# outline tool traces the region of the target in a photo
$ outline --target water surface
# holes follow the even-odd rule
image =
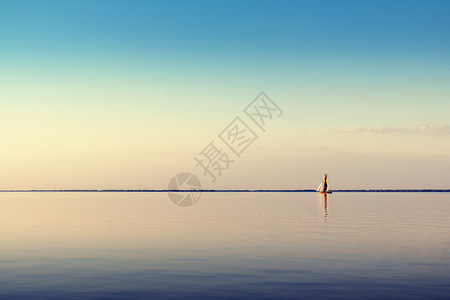
[[[137,299],[160,298],[171,299],[190,298],[203,299],[240,298],[295,299],[302,298],[353,299],[446,299],[450,293],[450,193],[335,193],[325,198],[314,193],[204,193],[197,205],[187,208],[180,208],[173,205],[164,193],[0,193],[0,298],[17,299]]]

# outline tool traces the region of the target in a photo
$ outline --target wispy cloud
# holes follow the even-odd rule
[[[420,135],[439,136],[443,136],[450,135],[450,125],[444,124],[438,124],[428,123],[420,125],[407,127],[398,127],[382,126],[373,128],[357,127],[353,127],[341,129],[326,129],[325,131],[329,133],[339,133],[343,134],[348,133],[361,133],[365,132],[382,134],[395,135]]]
[[[351,127],[349,128],[340,129],[330,128],[326,129],[325,131],[329,133],[359,133],[368,131],[368,129],[367,128],[359,127]]]

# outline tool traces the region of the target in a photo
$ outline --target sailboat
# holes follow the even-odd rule
[[[329,186],[327,178],[327,174],[324,174],[323,179],[317,190],[317,192],[321,193],[322,194],[329,194],[333,193],[329,190]]]

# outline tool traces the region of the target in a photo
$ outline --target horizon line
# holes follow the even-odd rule
[[[160,193],[163,192],[317,192],[316,190],[310,189],[191,189],[187,190],[179,189],[11,189],[7,190],[0,190],[0,192],[143,192],[141,193],[148,192]],[[450,192],[450,189],[337,189],[335,190],[331,190],[331,192]]]

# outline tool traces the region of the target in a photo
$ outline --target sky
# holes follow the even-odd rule
[[[100,1],[44,1],[2,0],[0,5],[0,189],[153,189],[166,188],[172,176],[185,172],[195,174],[206,188],[254,188],[303,189],[316,188],[326,172],[332,189],[375,188],[449,188],[450,150],[450,1]],[[219,136],[237,116],[258,136],[238,157]],[[279,109],[263,130],[243,111],[263,91]],[[220,174],[211,165],[209,170],[217,175],[215,182],[193,158],[200,157],[211,142],[232,161]]]

